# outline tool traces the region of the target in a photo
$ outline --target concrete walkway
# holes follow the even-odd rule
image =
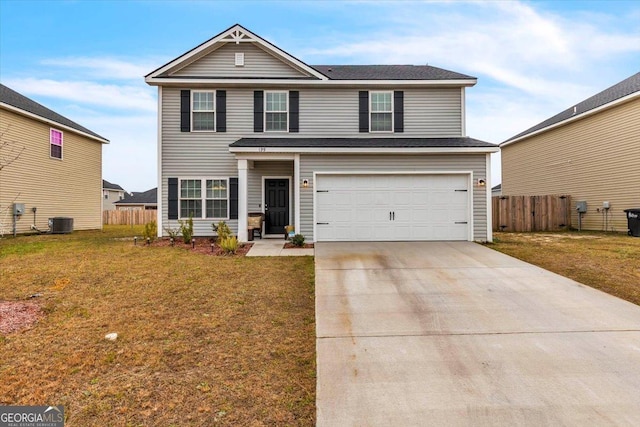
[[[471,242],[316,243],[317,426],[475,426],[640,425],[640,307]]]
[[[298,248],[284,249],[285,240],[281,239],[270,239],[266,238],[264,239],[257,239],[252,242],[253,246],[246,255],[247,257],[258,256],[314,256],[314,248]]]

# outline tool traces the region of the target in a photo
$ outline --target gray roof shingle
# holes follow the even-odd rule
[[[105,189],[119,190],[124,191],[124,189],[120,186],[116,184],[111,183],[103,179],[102,182],[102,188]]]
[[[115,202],[115,204],[136,204],[157,205],[157,188],[153,188],[144,192],[134,192],[130,194],[125,194],[125,197],[121,200]]]
[[[107,139],[67,118],[32,100],[26,97],[2,84],[0,84],[0,102],[5,103],[14,107],[33,114],[76,130],[93,136],[106,142],[110,142]]]
[[[634,93],[640,91],[640,72],[624,80],[585,100],[538,124],[504,141],[503,144],[508,142],[553,125],[582,114]]]
[[[242,138],[229,145],[232,147],[262,147],[317,148],[404,148],[443,147],[457,147],[461,148],[474,147],[498,147],[494,144],[467,137],[450,137],[446,138]]]
[[[427,65],[312,65],[313,68],[330,78],[332,80],[475,80],[476,78],[471,76]]]

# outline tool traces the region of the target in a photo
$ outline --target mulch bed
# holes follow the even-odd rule
[[[314,248],[314,244],[312,243],[305,243],[303,247],[296,246],[292,243],[291,242],[287,242],[284,246],[285,249],[300,249],[305,248],[303,249],[310,248]]]
[[[0,301],[0,334],[6,335],[29,327],[37,322],[40,318],[44,316],[40,306],[36,303],[32,302],[18,301]]]
[[[235,255],[227,254],[220,246],[215,243],[215,239],[211,238],[195,238],[195,248],[190,244],[186,244],[180,239],[174,240],[174,248],[179,249],[188,250],[196,253],[214,256],[246,256],[247,253],[251,248],[253,244],[249,243],[240,244]],[[170,239],[166,238],[158,239],[151,244],[151,246],[166,247],[170,247],[171,245]],[[142,245],[146,245],[144,242]]]

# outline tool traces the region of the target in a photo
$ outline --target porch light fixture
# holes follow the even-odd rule
[[[478,179],[478,186],[483,187],[486,185],[486,181],[483,179]]]
[[[304,188],[308,188],[309,184],[309,180],[307,179],[303,179],[303,186]]]

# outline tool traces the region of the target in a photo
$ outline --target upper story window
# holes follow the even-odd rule
[[[392,96],[393,92],[389,91],[381,92],[371,92],[370,93],[370,132],[393,132],[393,98]]]
[[[267,92],[265,94],[265,131],[271,131],[284,132],[288,131],[288,93],[283,91],[275,92]]]
[[[55,129],[50,129],[50,157],[59,159],[63,158],[62,154],[63,140],[63,132]]]
[[[192,121],[191,119],[192,127],[192,131],[215,131],[215,91],[192,91]]]

